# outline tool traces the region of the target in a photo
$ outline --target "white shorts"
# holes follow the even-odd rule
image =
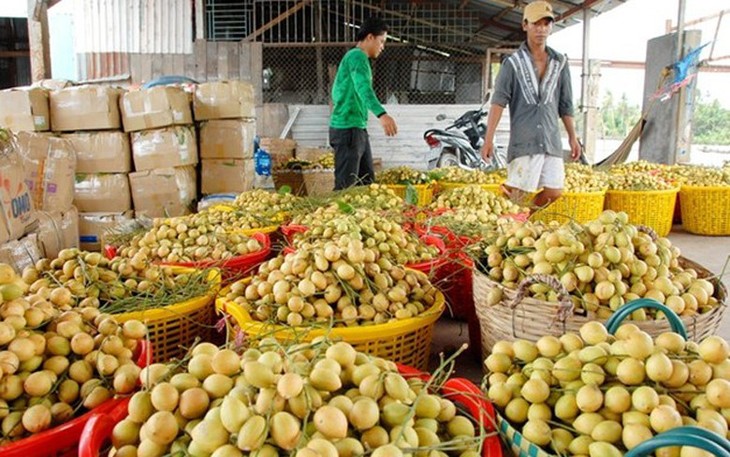
[[[565,176],[563,158],[539,154],[538,155],[524,156],[514,159],[507,165],[507,176],[506,185],[527,192],[534,192],[542,188],[559,189],[563,189]]]

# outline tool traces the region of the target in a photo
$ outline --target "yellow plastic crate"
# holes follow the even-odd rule
[[[356,350],[399,363],[405,364],[421,370],[427,370],[430,356],[430,348],[435,324],[445,308],[445,298],[441,292],[437,292],[436,303],[419,316],[387,323],[360,327],[313,328],[305,327],[295,328],[253,320],[248,312],[235,303],[226,301],[225,297],[230,289],[225,288],[220,293],[216,301],[216,309],[230,315],[247,336],[254,339],[273,336],[280,341],[291,341],[308,342],[317,337],[326,335],[331,339],[349,342]]]
[[[416,205],[419,206],[426,206],[431,203],[433,196],[433,184],[417,184],[415,185],[411,185],[416,191],[418,198]],[[405,200],[408,185],[386,184],[385,186],[393,191],[398,196]]]
[[[682,185],[679,196],[683,226],[688,232],[703,235],[730,235],[730,187],[707,187]]]
[[[450,182],[438,181],[438,191],[443,192],[458,188],[467,186],[473,184],[463,183]],[[497,194],[501,195],[500,186],[501,188],[502,183],[495,184],[476,184],[485,190]]]
[[[661,238],[666,236],[671,232],[675,202],[679,188],[666,190],[652,191],[625,191],[611,190],[607,191],[605,201],[605,208],[610,210],[626,212],[629,216],[629,220],[631,224],[650,226]]]
[[[145,323],[148,329],[150,340],[154,348],[153,362],[164,362],[184,356],[198,336],[202,341],[210,341],[213,335],[215,320],[215,309],[213,303],[220,287],[221,276],[219,271],[214,269],[209,276],[209,281],[211,285],[210,293],[203,296],[193,298],[184,302],[161,308],[144,310],[113,315],[119,323],[135,319]],[[173,271],[179,275],[193,270],[174,266]]]
[[[538,211],[531,217],[531,220],[546,222],[556,221],[562,224],[566,223],[571,220],[580,223],[585,223],[598,218],[603,211],[606,191],[580,193],[576,192],[564,192],[560,198],[545,208]]]

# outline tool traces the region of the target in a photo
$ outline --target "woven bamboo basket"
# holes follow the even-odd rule
[[[273,170],[272,177],[277,190],[284,186],[287,186],[291,188],[291,194],[299,196],[306,196],[306,186],[304,180],[302,170],[291,170],[284,169],[280,170]]]
[[[310,162],[315,162],[321,157],[327,154],[333,153],[333,149],[321,147],[320,148],[306,147],[297,146],[295,152],[295,159],[302,160]]]
[[[616,211],[622,211],[627,213],[632,224],[646,225],[652,228],[662,237],[667,236],[671,230],[674,214],[675,203],[679,188],[655,191],[625,191],[611,190],[607,191],[605,201],[605,208]]]
[[[682,222],[683,227],[690,233],[705,235],[730,235],[730,187],[704,187],[683,185],[680,191],[680,202]]]
[[[334,169],[315,168],[302,171],[302,176],[306,191],[306,196],[321,196],[330,193],[334,190],[335,182],[335,178]]]
[[[606,191],[579,193],[577,192],[564,192],[561,197],[551,204],[535,213],[530,220],[547,222],[556,221],[562,224],[572,221],[580,223],[586,223],[599,217],[603,210]]]
[[[541,337],[547,335],[560,336],[569,332],[578,332],[583,324],[593,321],[605,322],[592,313],[574,309],[567,293],[560,282],[555,277],[544,275],[534,275],[523,280],[517,290],[509,290],[492,280],[485,274],[475,268],[473,275],[474,304],[480,325],[482,348],[482,354],[485,358],[497,341],[522,339],[536,341]],[[725,286],[707,269],[688,259],[680,257],[680,265],[684,268],[692,268],[696,270],[699,277],[709,279],[715,287],[715,296],[720,304],[707,313],[681,318],[687,330],[688,338],[697,341],[715,334],[725,313],[727,292]],[[527,288],[535,283],[543,283],[559,292],[560,299],[558,303],[543,301],[524,296]],[[671,331],[670,323],[665,319],[631,322],[653,337],[665,332]],[[487,306],[487,296],[492,288],[502,288],[504,298],[494,306]]]

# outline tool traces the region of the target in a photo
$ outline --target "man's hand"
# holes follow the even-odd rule
[[[485,141],[481,149],[481,155],[484,160],[487,161],[491,158],[494,150],[494,146],[493,141],[485,140]]]
[[[383,114],[379,119],[382,127],[386,136],[395,136],[397,133],[397,126],[395,120],[391,116],[387,114]]]
[[[578,138],[572,138],[570,141],[571,154],[571,158],[573,161],[577,161],[580,157],[581,153],[581,148],[580,144],[577,139]]]

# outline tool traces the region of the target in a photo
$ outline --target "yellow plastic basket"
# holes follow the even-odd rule
[[[234,229],[229,232],[246,236],[250,236],[256,233],[270,234],[277,231],[280,226],[278,225],[273,225],[271,226],[267,226],[259,228],[243,229]]]
[[[197,337],[204,341],[210,341],[212,337],[215,323],[215,310],[213,302],[220,287],[221,276],[219,270],[213,269],[210,273],[208,279],[211,285],[210,293],[203,296],[193,298],[184,302],[161,308],[144,310],[113,315],[119,323],[134,319],[143,322],[147,325],[150,340],[154,348],[153,358],[155,362],[164,362],[184,356]],[[194,270],[188,268],[173,267],[173,272],[180,275]]]
[[[560,198],[545,208],[535,213],[530,220],[546,222],[556,221],[562,224],[572,220],[582,224],[598,218],[603,211],[606,191],[580,193],[576,192],[566,192],[562,194]]]
[[[465,183],[450,182],[438,181],[438,192],[443,192],[467,186],[473,184]],[[497,194],[501,195],[500,186],[501,188],[502,183],[495,184],[476,184],[485,190]]]
[[[229,314],[247,336],[254,339],[273,336],[280,341],[292,341],[307,342],[319,336],[327,335],[331,339],[340,340],[350,343],[356,350],[422,370],[427,370],[430,356],[430,348],[435,324],[445,308],[445,298],[441,292],[437,292],[437,298],[434,305],[418,316],[389,323],[358,327],[316,328],[294,328],[253,320],[248,312],[235,303],[226,301],[225,297],[230,289],[225,288],[220,293],[216,301],[216,310]]]
[[[680,203],[683,227],[690,233],[705,235],[730,235],[730,187],[707,187],[682,185],[680,192]]]
[[[632,224],[649,226],[660,236],[665,237],[671,232],[676,197],[679,191],[679,187],[674,189],[654,191],[624,191],[610,190],[606,192],[605,208],[610,210],[626,212],[629,216],[629,220]]]
[[[431,203],[433,196],[433,184],[417,184],[415,185],[411,185],[415,190],[418,197],[417,206],[426,206]],[[398,196],[405,200],[408,185],[388,184],[384,185],[392,191]]]

